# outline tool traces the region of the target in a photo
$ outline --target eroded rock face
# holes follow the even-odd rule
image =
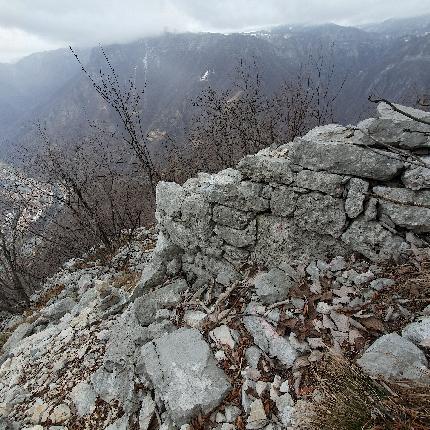
[[[257,218],[257,241],[252,256],[255,261],[268,267],[276,267],[280,264],[285,261],[295,262],[300,261],[309,261],[312,257],[319,258],[328,255],[345,255],[347,252],[347,247],[342,244],[342,242],[329,235],[324,235],[317,232],[304,230],[299,227],[295,224],[294,219],[285,218],[268,215],[262,215]]]
[[[402,238],[388,230],[379,223],[375,221],[368,221],[364,218],[360,218],[353,222],[342,236],[342,241],[351,248],[350,249],[359,253],[374,261],[388,260],[391,258],[398,258],[402,253],[407,251],[408,246]]]
[[[210,350],[199,331],[192,329],[180,329],[172,333],[165,335],[143,346],[142,351],[145,372],[152,383],[157,393],[163,400],[172,418],[178,426],[183,425],[200,412],[204,414],[209,413],[214,407],[218,405],[230,389],[230,385],[223,371],[218,368]]]

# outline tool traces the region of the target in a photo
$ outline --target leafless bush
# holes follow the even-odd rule
[[[150,148],[150,140],[143,126],[144,106],[143,102],[146,86],[146,82],[141,90],[138,88],[134,79],[129,79],[125,84],[121,84],[120,78],[104,49],[100,48],[107,67],[107,71],[100,69],[97,74],[92,74],[83,64],[74,50],[70,47],[71,51],[79,63],[83,73],[87,76],[95,90],[109,107],[115,112],[119,121],[119,131],[122,141],[125,145],[137,159],[144,174],[149,182],[152,197],[155,197],[155,189],[159,176],[151,155]]]
[[[291,141],[295,138],[301,136],[314,127],[336,122],[336,101],[341,94],[349,74],[341,74],[336,70],[332,45],[328,48],[321,47],[317,51],[309,53],[307,59],[301,63],[296,75],[285,80],[279,91],[274,96],[275,115],[278,126],[278,133],[281,137],[281,141]]]
[[[196,162],[201,164],[197,168],[213,171],[233,165],[246,154],[254,153],[264,147],[272,144],[275,140],[274,128],[275,124],[272,101],[264,95],[261,77],[255,59],[251,66],[242,60],[236,70],[236,78],[232,89],[220,90],[210,87],[203,90],[201,94],[193,103],[196,113],[190,133],[191,150]]]
[[[43,149],[37,157],[38,176],[43,178],[46,183],[50,184],[49,192],[58,209],[57,216],[48,215],[44,223],[39,223],[40,229],[33,228],[31,232],[53,246],[59,247],[59,252],[68,257],[73,257],[100,243],[104,245],[107,252],[113,252],[117,243],[127,231],[131,237],[133,231],[143,223],[146,208],[145,191],[152,193],[144,178],[124,167],[120,153],[107,152],[97,135],[93,139],[89,138],[83,143],[79,142],[66,149],[60,148],[50,141],[46,130],[39,126]]]
[[[38,275],[32,272],[31,267],[31,243],[28,241],[27,226],[31,221],[35,214],[36,209],[33,205],[33,195],[27,195],[25,196],[21,194],[19,189],[9,190],[9,200],[3,193],[0,208],[0,217],[1,221],[0,228],[0,311],[4,311],[13,312],[21,310],[29,304],[29,296],[35,284],[38,280]]]
[[[274,94],[268,94],[258,69],[258,63],[255,58],[251,65],[242,60],[236,70],[236,77],[232,89],[220,90],[210,87],[206,88],[193,104],[196,109],[196,113],[190,133],[191,152],[194,158],[191,162],[193,173],[201,169],[213,171],[235,165],[239,159],[248,154],[252,154],[267,146],[284,144],[305,133],[314,127],[335,121],[336,117],[335,110],[336,101],[342,91],[348,75],[340,76],[335,68],[332,46],[329,50],[320,49],[317,55],[310,53],[305,61],[300,66],[294,76],[289,76]]]

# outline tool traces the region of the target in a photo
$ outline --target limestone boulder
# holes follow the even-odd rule
[[[251,257],[258,263],[262,264],[269,268],[277,267],[284,262],[298,262],[305,263],[315,258],[325,259],[329,256],[347,255],[348,249],[340,240],[336,239],[329,235],[320,234],[320,232],[304,230],[295,224],[295,219],[278,217],[267,215],[262,215],[257,217],[257,241]]]
[[[297,203],[298,197],[299,199],[299,194],[293,191],[290,187],[286,187],[282,186],[275,189],[272,193],[270,203],[270,207],[272,214],[277,216],[288,217],[292,215],[296,209]]]
[[[240,230],[233,228],[225,226],[216,226],[214,229],[215,234],[224,240],[228,244],[235,247],[240,248],[255,244],[256,236],[256,222],[257,221],[253,220],[246,229]]]
[[[209,347],[198,330],[182,328],[144,345],[142,351],[144,371],[151,382],[157,394],[165,403],[168,413],[178,427],[185,424],[195,416],[200,413],[206,414],[220,404],[230,389],[230,384],[224,372],[218,367]]]
[[[256,292],[260,299],[265,304],[272,304],[284,300],[288,297],[289,291],[296,283],[282,270],[274,268],[268,271],[257,274],[253,281]]]
[[[424,317],[416,321],[411,323],[406,326],[402,331],[402,336],[407,339],[417,344],[425,344],[430,346],[430,317]]]
[[[383,336],[378,339],[367,349],[363,355],[357,362],[366,372],[372,376],[381,376],[387,379],[393,379],[402,380],[406,379],[421,382],[430,383],[430,373],[427,360],[423,352],[412,342],[395,333],[391,333]]]
[[[156,312],[160,309],[171,307],[179,303],[182,299],[182,295],[188,287],[187,283],[184,279],[180,278],[164,286],[151,291],[134,301],[133,308],[138,321],[141,326],[147,326],[154,321]]]
[[[229,227],[241,230],[246,228],[250,222],[254,217],[252,213],[242,211],[230,208],[225,206],[218,205],[213,208],[213,220],[218,224]]]

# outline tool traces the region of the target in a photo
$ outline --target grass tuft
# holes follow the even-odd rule
[[[314,370],[314,376],[317,383],[315,399],[312,406],[312,414],[307,419],[308,430],[430,430],[430,387],[415,383],[398,381],[387,383],[381,380],[375,380],[366,375],[359,367],[344,358],[334,355],[328,355]]]

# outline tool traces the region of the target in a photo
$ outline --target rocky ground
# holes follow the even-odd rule
[[[367,156],[341,175],[331,171],[350,167],[342,156],[338,164],[326,157],[327,173],[311,170],[317,154],[296,163],[307,163],[307,169],[288,170],[292,161],[278,154],[257,155],[244,168],[255,183],[233,169],[217,175],[202,175],[183,188],[176,184],[160,184],[157,199],[158,228],[139,231],[131,244],[123,247],[107,262],[92,256],[71,261],[32,298],[32,306],[22,317],[3,317],[0,364],[0,430],[77,430],[81,429],[132,430],[259,430],[312,430],[365,428],[429,430],[430,419],[430,266],[428,193],[430,168],[409,162],[422,153],[402,152],[410,164],[379,151],[378,164],[370,165],[364,160],[374,160],[362,147],[360,151]],[[351,152],[353,134],[344,129],[329,127],[312,132],[291,153],[297,158],[300,151],[319,151],[318,145],[307,144],[313,139],[332,138],[326,145],[331,150]],[[402,138],[401,151],[410,142],[403,119],[381,117],[373,125],[381,140],[389,129]],[[425,131],[417,130],[413,141],[416,151],[428,151],[430,140]],[[391,202],[387,192],[408,195],[408,200]],[[290,181],[288,187],[275,185],[274,181]],[[313,251],[328,257],[311,257]],[[261,230],[268,221],[273,229]],[[365,168],[366,179],[357,179]],[[380,172],[391,169],[387,178]],[[401,428],[399,419],[409,423]]]
[[[0,410],[3,417],[0,428],[9,429],[193,429],[270,429],[298,428],[304,411],[310,412],[310,406],[302,407],[314,398],[318,387],[313,371],[328,353],[336,353],[353,360],[359,357],[358,364],[370,374],[430,383],[428,360],[430,356],[430,267],[424,250],[413,261],[400,266],[377,265],[362,258],[337,257],[329,261],[316,260],[307,266],[260,271],[257,267],[249,267],[246,278],[221,291],[214,284],[194,291],[180,273],[174,274],[162,285],[131,302],[129,297],[136,281],[124,282],[124,274],[116,269],[75,261],[47,283],[43,292],[34,299],[35,305],[23,319],[12,319],[4,330],[10,330],[19,323],[3,347],[0,371]],[[126,272],[138,271],[149,259],[154,242],[153,235],[146,233],[134,245]]]

